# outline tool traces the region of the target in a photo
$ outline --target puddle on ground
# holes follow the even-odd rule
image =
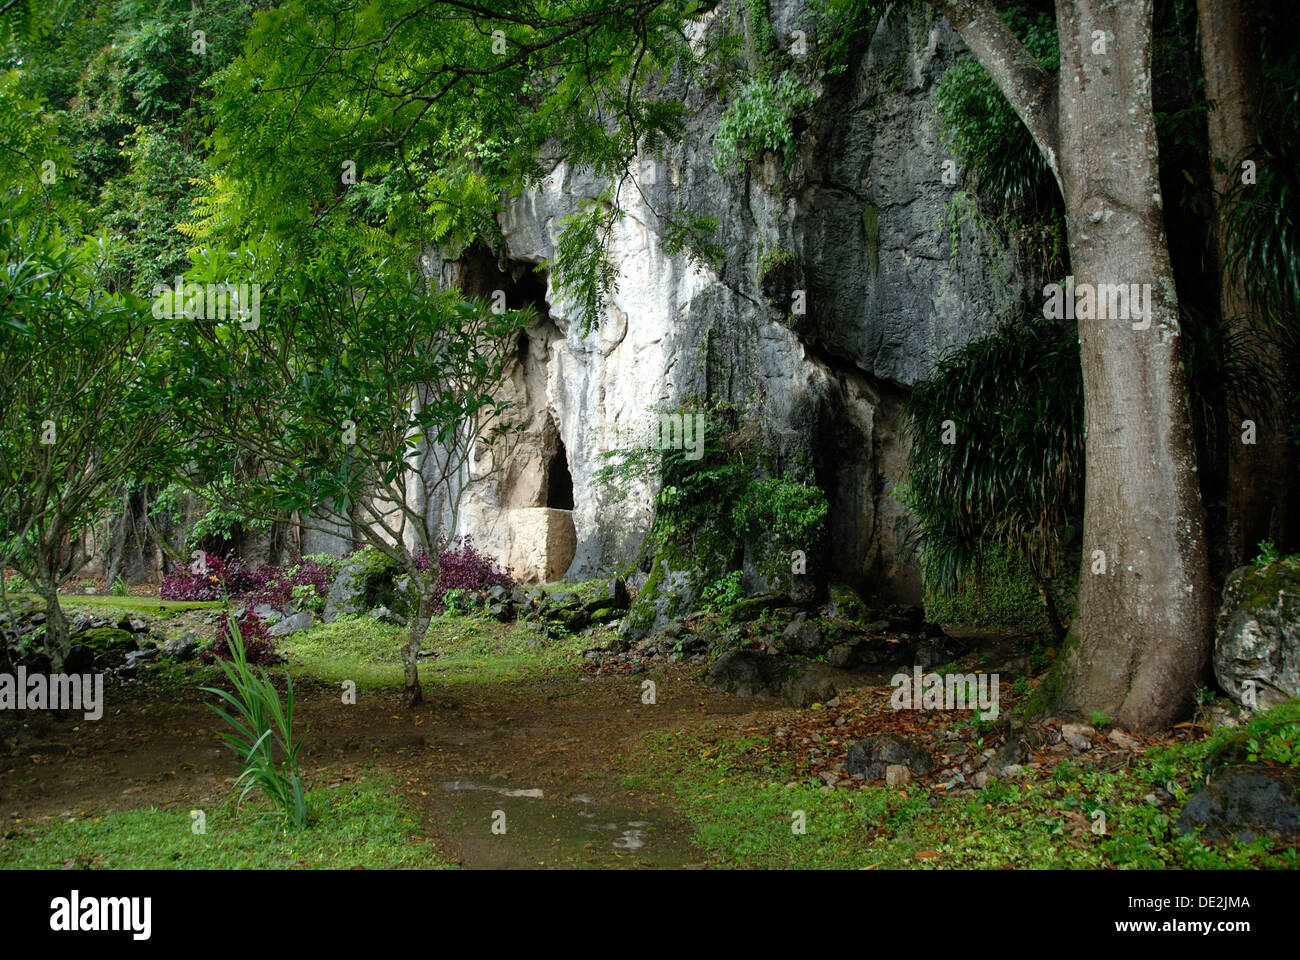
[[[674,869],[703,866],[704,856],[690,841],[691,831],[685,824],[647,817],[645,813],[578,793],[568,795],[535,787],[499,787],[458,780],[443,782],[436,803],[442,821],[434,821],[459,849],[449,850],[468,868],[507,869],[588,869],[629,868]],[[499,827],[504,813],[504,833],[492,833],[494,823]]]

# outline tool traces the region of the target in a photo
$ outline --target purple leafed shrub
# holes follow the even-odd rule
[[[268,636],[268,629],[259,617],[248,611],[238,623],[248,663],[266,665],[278,662],[274,640]],[[223,613],[218,628],[217,637],[212,647],[201,652],[198,657],[204,662],[210,664],[219,658],[223,660],[232,659],[229,643],[230,637],[227,614]]]
[[[265,603],[278,610],[292,603],[308,609],[323,609],[335,576],[334,565],[321,563],[312,558],[299,558],[283,569],[263,564],[256,573],[257,587],[243,598],[252,606]]]
[[[263,563],[253,568],[231,551],[223,558],[211,553],[206,554],[206,573],[194,573],[191,565],[176,566],[162,581],[159,592],[163,599],[193,601],[240,599],[250,606],[268,604],[278,610],[293,601],[309,608],[322,606],[334,579],[334,567],[309,558],[299,558],[283,569]],[[295,592],[295,587],[309,587],[308,591]]]
[[[163,599],[193,601],[212,601],[241,595],[254,587],[256,582],[254,572],[232,550],[227,553],[224,558],[210,552],[205,555],[205,570],[196,573],[193,563],[178,565],[165,576],[160,586],[160,595]]]
[[[435,592],[435,613],[440,614],[446,610],[441,598],[451,589],[461,589],[477,593],[493,585],[513,589],[518,585],[509,568],[502,569],[496,559],[480,551],[474,546],[470,534],[448,543],[444,538],[437,543],[440,554]],[[426,572],[430,567],[429,556],[422,550],[413,557],[418,569]]]

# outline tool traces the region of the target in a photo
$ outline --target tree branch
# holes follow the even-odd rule
[[[989,75],[1028,129],[1062,190],[1057,124],[1059,94],[1055,79],[1024,46],[1006,24],[989,0],[926,0],[948,20]]]

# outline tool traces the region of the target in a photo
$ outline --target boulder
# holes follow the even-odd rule
[[[1095,729],[1088,724],[1068,723],[1061,726],[1062,739],[1076,752],[1086,752],[1092,748],[1092,738],[1095,734]]]
[[[779,658],[771,657],[755,650],[732,650],[724,653],[710,666],[705,679],[711,688],[749,698],[767,695],[778,689],[785,676],[787,665]]]
[[[1188,801],[1177,821],[1179,833],[1188,834],[1203,826],[1205,838],[1215,840],[1232,837],[1246,842],[1262,835],[1291,838],[1300,835],[1300,774],[1256,764],[1247,764],[1224,769]]]
[[[785,652],[796,654],[813,654],[822,647],[822,632],[816,624],[808,621],[806,613],[799,612],[784,629],[778,642],[778,648]]]
[[[94,657],[92,669],[96,672],[105,672],[120,669],[126,664],[128,656],[137,651],[127,651],[120,648],[114,648],[99,654]],[[83,671],[75,671],[68,669],[65,662],[65,672],[85,672]]]
[[[85,645],[75,642],[71,647],[64,661],[63,672],[69,674],[77,674],[89,672],[94,669],[96,658],[95,652]]]
[[[1279,560],[1263,566],[1245,566],[1234,571],[1225,583],[1222,602],[1216,618],[1213,662],[1215,675],[1221,687],[1237,703],[1264,710],[1300,695],[1300,561]],[[1254,681],[1254,704],[1242,696],[1247,681]]]
[[[499,622],[506,623],[512,622],[516,619],[517,613],[515,605],[507,599],[505,602],[500,602],[492,603],[488,608],[487,613]]]
[[[376,550],[367,547],[340,560],[338,573],[331,587],[322,619],[327,623],[342,615],[361,614],[382,605],[403,614],[403,607],[409,604],[409,598],[401,595],[398,582],[401,572],[397,562]]]
[[[119,650],[123,653],[137,649],[138,644],[133,633],[125,629],[109,627],[96,627],[83,631],[78,637],[78,642],[91,650],[94,654],[101,654],[113,650]]]
[[[852,747],[849,751],[846,767],[848,773],[866,780],[876,780],[884,777],[886,768],[892,765],[904,765],[913,774],[928,774],[934,770],[934,761],[924,747],[897,734],[882,734],[867,738]]]
[[[626,609],[630,604],[630,600],[626,585],[622,579],[615,578],[602,583],[600,592],[585,604],[587,611],[593,615],[593,620],[598,611],[606,610],[621,611]]]
[[[269,626],[279,622],[284,618],[284,614],[277,610],[269,604],[258,604],[253,607],[252,612],[265,624]]]
[[[781,686],[782,695],[796,708],[805,708],[815,703],[827,701],[856,685],[858,681],[851,675],[821,662],[811,662],[801,664],[790,669]]]
[[[309,611],[303,611],[287,617],[270,627],[268,631],[268,637],[279,637],[292,633],[310,629],[315,626],[315,616]]]
[[[148,648],[131,652],[126,655],[123,666],[129,671],[134,671],[142,664],[157,659],[159,652],[158,648]]]
[[[870,615],[869,609],[855,590],[847,585],[839,583],[831,583],[828,589],[829,596],[826,606],[827,615],[832,618],[850,621],[857,623],[865,623]]]
[[[179,637],[166,643],[162,649],[162,655],[178,662],[192,660],[196,656],[199,639],[196,634],[187,631]]]
[[[615,607],[599,607],[591,611],[590,616],[591,623],[606,624],[620,620],[623,616],[625,610]]]
[[[728,618],[737,623],[748,622],[756,619],[768,610],[774,610],[784,606],[790,601],[787,595],[780,593],[770,593],[747,598],[736,603],[727,610]]]
[[[380,606],[370,611],[369,615],[373,620],[391,623],[401,626],[405,626],[407,622],[405,618],[395,613],[385,606]]]

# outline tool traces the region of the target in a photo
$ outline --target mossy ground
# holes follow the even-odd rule
[[[431,702],[412,714],[398,706],[404,627],[351,617],[282,639],[289,664],[271,670],[302,681],[305,721],[310,722],[308,779],[314,821],[305,833],[294,834],[253,801],[238,810],[233,801],[231,756],[219,747],[200,687],[216,680],[215,667],[170,664],[115,692],[103,725],[53,724],[43,745],[0,770],[6,794],[28,796],[26,813],[7,813],[0,862],[23,867],[394,867],[447,865],[457,839],[436,826],[462,802],[436,785],[469,774],[488,784],[499,774],[513,787],[576,780],[583,792],[610,781],[654,810],[670,811],[712,866],[752,868],[1296,868],[1296,845],[1272,841],[1211,843],[1179,835],[1174,825],[1180,809],[1220,763],[1241,761],[1300,766],[1300,703],[1263,714],[1244,730],[1190,736],[1134,752],[1120,765],[1107,764],[1102,753],[1060,758],[1037,772],[958,796],[915,782],[905,787],[823,785],[801,754],[772,735],[786,713],[704,690],[687,667],[655,668],[659,706],[641,704],[639,677],[593,677],[581,654],[605,641],[604,635],[549,637],[522,624],[502,624],[480,617],[436,617],[424,647],[440,654],[421,667]],[[807,745],[827,765],[849,745],[830,711],[794,711],[803,723],[826,717],[826,732]],[[359,707],[340,705],[339,680],[357,681]],[[207,834],[191,833],[190,809],[207,808]],[[72,801],[68,776],[97,799]],[[1166,788],[1173,798],[1155,805],[1147,797]],[[1105,833],[1094,832],[1095,810],[1105,814]],[[468,863],[480,854],[471,844],[463,849]],[[181,624],[158,615],[167,633]],[[792,830],[797,814],[807,829]]]

